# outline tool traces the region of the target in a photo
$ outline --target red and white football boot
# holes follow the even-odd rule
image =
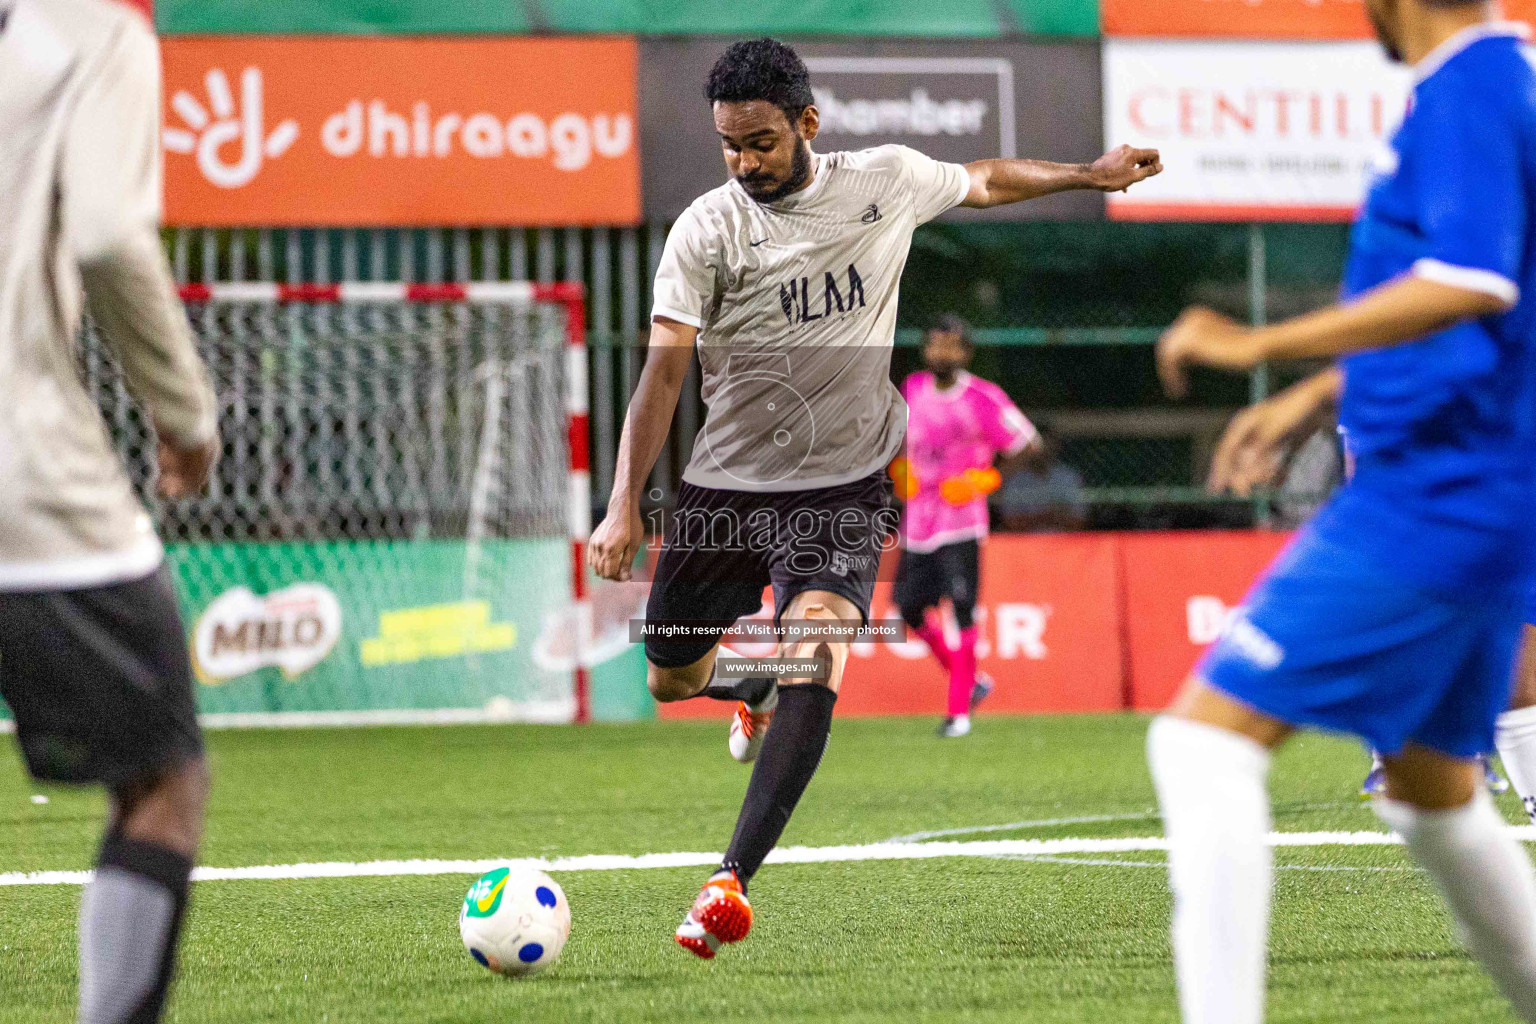
[[[760,751],[777,706],[778,689],[775,685],[764,699],[754,706],[740,701],[732,719],[729,734],[728,745],[731,756],[741,763],[752,763]]]
[[[713,959],[721,945],[737,942],[745,938],[750,930],[753,917],[752,910],[742,886],[734,872],[726,870],[711,876],[675,934],[676,943],[703,959]]]

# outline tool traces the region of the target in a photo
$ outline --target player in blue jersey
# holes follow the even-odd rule
[[[1173,934],[1181,1003],[1186,1024],[1255,1024],[1263,1018],[1265,953],[1272,874],[1266,777],[1272,750],[1300,726],[1358,734],[1384,755],[1387,789],[1375,809],[1435,879],[1470,947],[1525,1019],[1536,1021],[1536,873],[1481,787],[1476,756],[1493,748],[1496,718],[1508,703],[1522,613],[1522,592],[1536,549],[1530,510],[1536,499],[1536,233],[1536,78],[1515,28],[1492,22],[1493,4],[1460,0],[1365,0],[1388,53],[1413,66],[1416,79],[1409,113],[1381,159],[1352,236],[1342,304],[1270,328],[1249,329],[1207,310],[1190,310],[1159,341],[1158,367],[1171,394],[1182,394],[1191,363],[1240,370],[1272,359],[1337,357],[1340,420],[1350,437],[1355,473],[1268,571],[1148,737],[1148,753],[1169,840],[1170,879],[1175,896]]]
[[[1239,412],[1228,424],[1213,456],[1208,487],[1214,493],[1228,493],[1241,498],[1249,498],[1257,488],[1275,485],[1300,445],[1326,425],[1330,412],[1336,409],[1344,378],[1337,367],[1331,367]],[[1536,819],[1536,750],[1536,709],[1536,686],[1536,620],[1536,592],[1527,596],[1522,656],[1510,711],[1499,718],[1496,735],[1499,752],[1532,821]],[[1371,750],[1371,766],[1359,791],[1362,799],[1383,795],[1386,785],[1384,760],[1378,752]],[[1490,794],[1506,793],[1512,783],[1499,775],[1486,754],[1477,758]],[[1348,437],[1340,430],[1348,463]]]

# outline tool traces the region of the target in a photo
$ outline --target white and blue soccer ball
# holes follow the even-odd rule
[[[460,934],[467,951],[478,963],[492,971],[507,976],[520,976],[539,972],[556,962],[569,936],[571,921],[570,907],[562,888],[544,872],[527,866],[511,865],[494,869],[481,876],[470,889],[463,902],[459,920]]]

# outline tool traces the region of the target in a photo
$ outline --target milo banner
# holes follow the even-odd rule
[[[380,541],[183,546],[169,553],[189,630],[200,708],[213,724],[266,724],[274,714],[289,722],[508,720],[564,722],[574,713],[569,633],[574,624],[568,587],[569,547],[563,540],[486,540],[471,552],[463,541]],[[632,717],[649,709],[633,667],[611,661],[594,666],[600,717]]]
[[[574,631],[585,616],[576,613],[569,592],[570,545],[559,539],[503,540],[463,541],[377,541],[176,546],[167,551],[188,629],[200,711],[213,726],[482,721],[567,722],[573,718]],[[655,712],[644,686],[643,652],[627,645],[626,622],[643,608],[644,588],[595,587],[585,662],[592,669],[594,718],[610,720],[649,717]]]

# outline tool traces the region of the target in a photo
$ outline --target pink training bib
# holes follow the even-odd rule
[[[1038,435],[1034,426],[997,385],[962,371],[949,389],[939,389],[931,372],[921,371],[908,376],[901,388],[909,408],[906,456],[921,490],[906,503],[902,532],[907,550],[927,553],[947,544],[986,537],[989,517],[984,497],[959,506],[948,504],[939,493],[943,481],[972,469],[990,468],[999,452],[1010,455],[1020,452]]]

